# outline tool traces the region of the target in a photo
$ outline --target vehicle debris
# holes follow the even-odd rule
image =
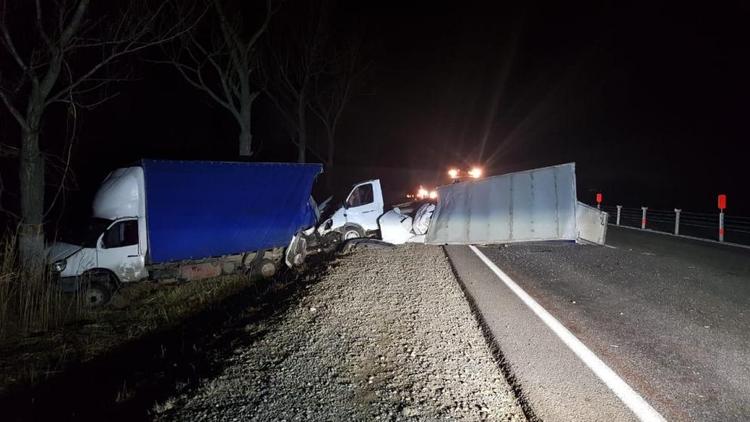
[[[395,208],[381,216],[379,220],[380,230],[381,236],[384,241],[395,244],[414,243],[424,243],[426,234],[436,205],[429,203],[425,203],[419,207],[413,218],[409,215],[403,214],[399,208]]]

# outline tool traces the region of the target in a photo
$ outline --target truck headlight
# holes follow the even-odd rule
[[[51,265],[52,271],[60,273],[65,270],[67,264],[66,260],[60,260],[55,262]]]

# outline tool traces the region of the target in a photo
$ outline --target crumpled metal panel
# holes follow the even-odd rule
[[[605,244],[608,219],[608,213],[580,202],[577,205],[577,240],[586,243],[593,243],[603,245]]]
[[[475,181],[470,181],[438,187],[438,203],[427,234],[426,244],[485,244],[551,240],[576,240],[576,183],[574,162],[560,165],[495,176]]]

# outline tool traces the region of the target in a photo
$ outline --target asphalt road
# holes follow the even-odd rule
[[[750,420],[750,250],[730,247],[650,233],[609,227],[607,247],[552,243],[480,247],[481,251],[579,339],[664,417],[670,420]],[[467,292],[475,303],[505,360],[507,368],[534,414],[544,420],[632,420],[636,416],[527,308],[467,246],[447,246],[446,250]]]

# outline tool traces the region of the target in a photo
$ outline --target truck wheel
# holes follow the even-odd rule
[[[353,239],[365,237],[364,230],[358,226],[352,225],[346,225],[340,229],[341,237],[342,242]]]
[[[271,278],[276,274],[277,270],[277,266],[275,262],[269,259],[263,259],[257,267],[257,272],[264,278]]]
[[[118,286],[118,281],[114,275],[105,271],[94,270],[83,274],[80,281],[79,294],[84,306],[91,308],[100,307],[109,304]]]
[[[87,307],[94,308],[103,306],[109,303],[112,298],[113,292],[107,283],[99,281],[92,281],[83,285],[81,294],[84,306]]]

